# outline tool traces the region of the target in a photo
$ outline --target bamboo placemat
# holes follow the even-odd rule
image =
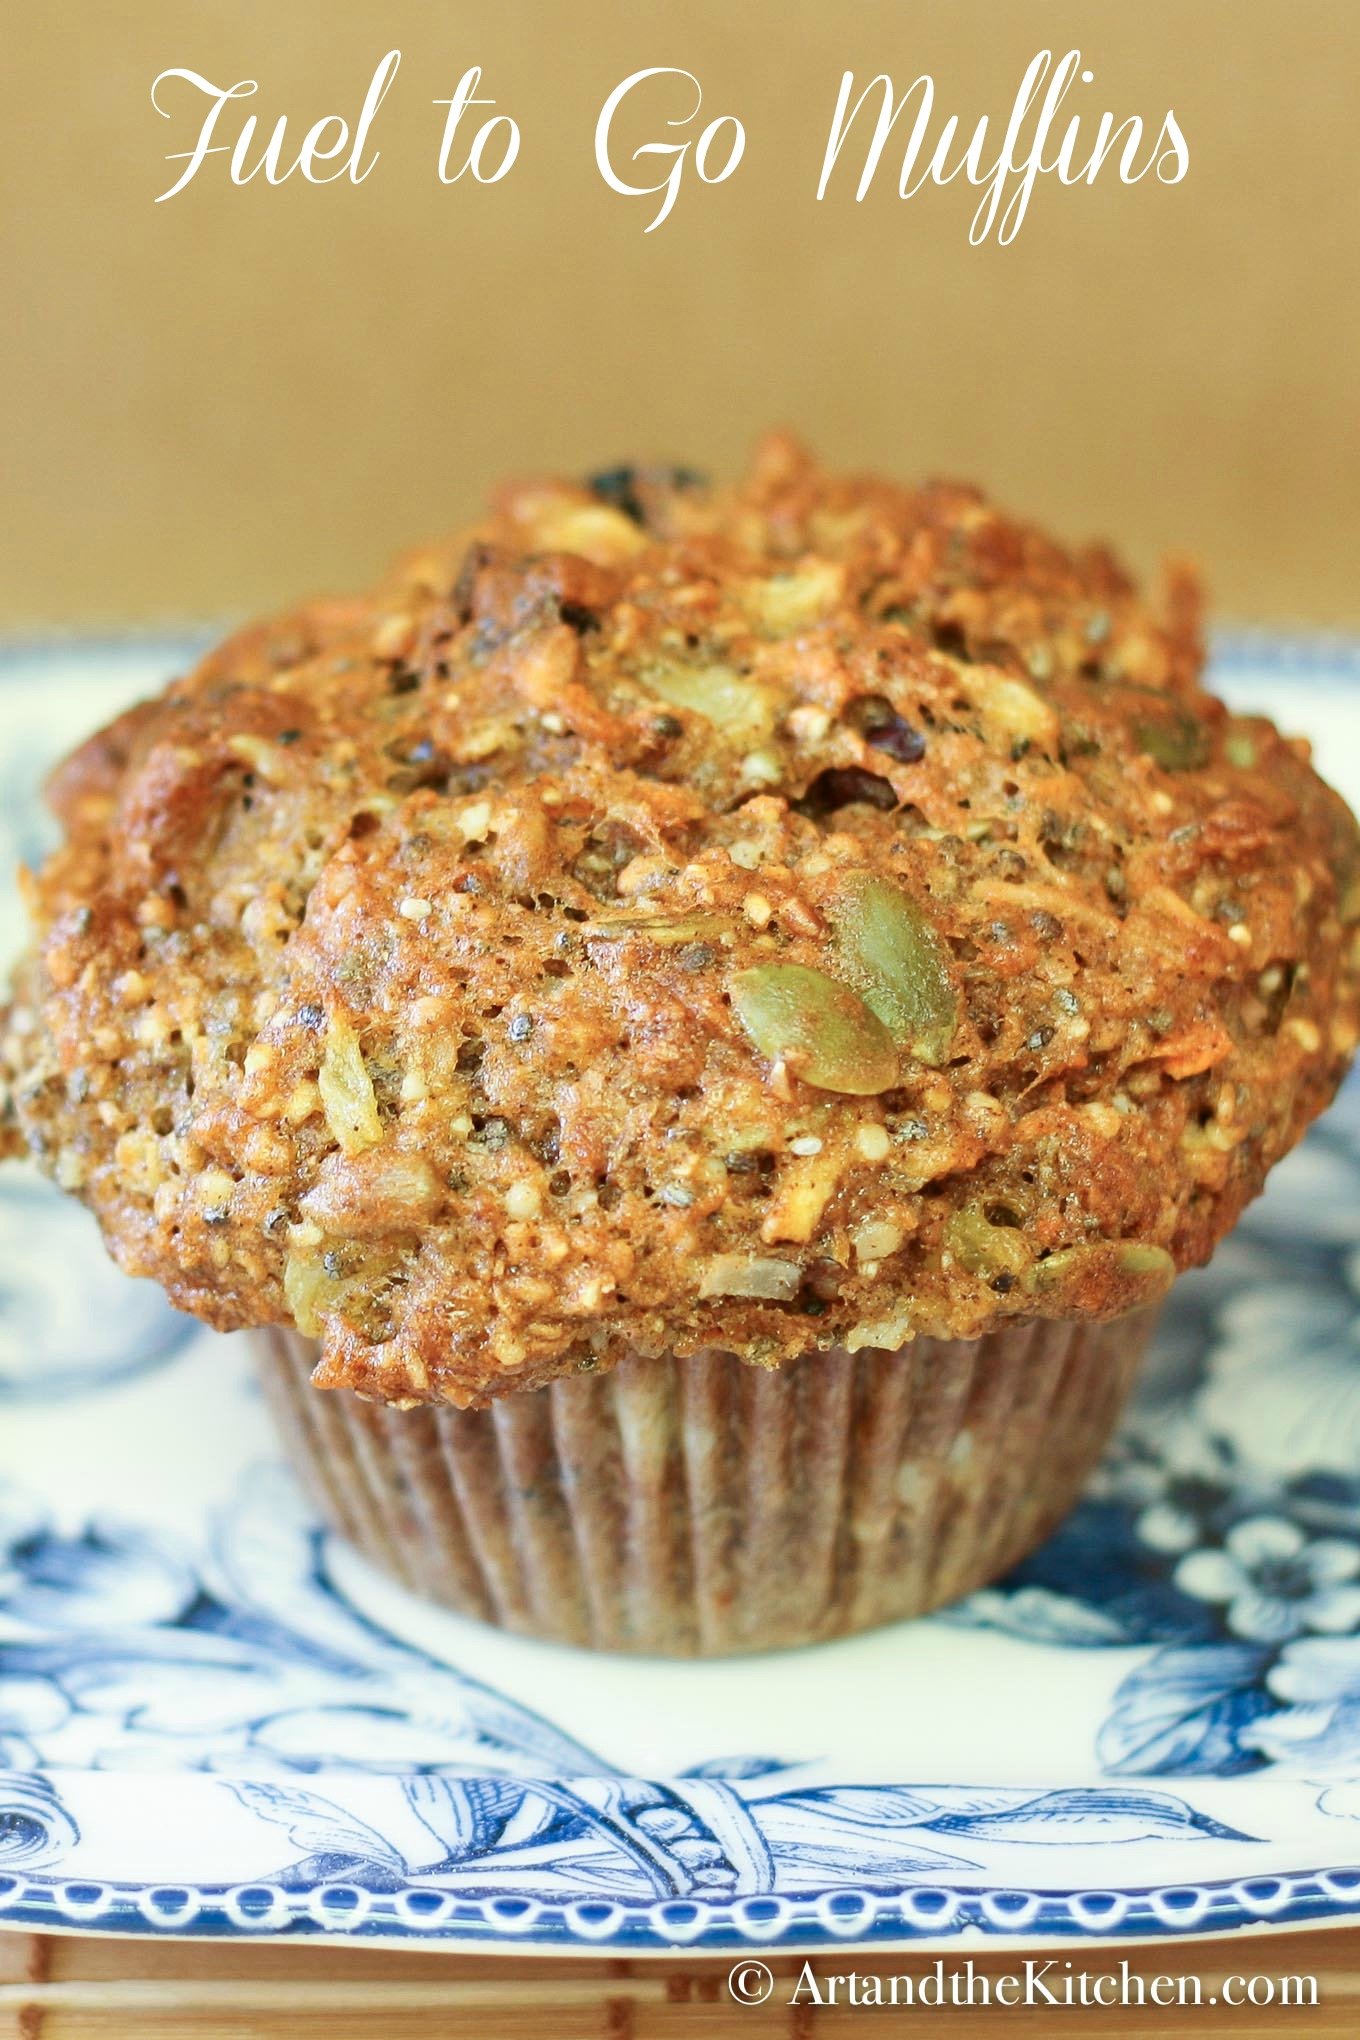
[[[727,1989],[730,1958],[642,1961],[479,1958],[313,1944],[298,1948],[0,1933],[0,2040],[306,2040],[586,2040],[673,2040],[673,2036],[787,2036],[787,2040],[848,2040],[867,2031],[901,2030],[932,2016],[923,2009],[789,2006],[787,1999],[802,1966],[799,1958],[771,1956],[776,1981],[772,2001],[758,2008],[735,2005]],[[950,2040],[1007,2033],[1045,2037],[1059,2026],[1091,2040],[1134,2034],[1161,2040],[1213,2040],[1228,2033],[1353,2040],[1360,2031],[1360,1928],[1313,1934],[1243,1934],[1209,1941],[1056,1951],[1057,1960],[1102,1972],[1125,1958],[1135,1975],[1193,1975],[1201,1981],[1201,2005],[950,2010],[944,2030]],[[1318,2007],[1233,2008],[1209,2002],[1232,1975],[1317,1977]],[[816,1973],[921,1977],[933,1967],[935,1955],[861,1956],[850,1949],[813,1959]],[[1015,1972],[1025,1957],[961,1944],[944,1958],[949,1969],[970,1957],[981,1976]]]

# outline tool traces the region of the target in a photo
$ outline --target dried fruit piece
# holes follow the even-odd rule
[[[814,818],[821,818],[847,805],[861,803],[889,813],[899,804],[896,792],[889,779],[856,766],[824,768],[808,785],[800,801],[795,804],[800,811]]]
[[[283,1292],[295,1326],[304,1337],[316,1337],[322,1329],[318,1312],[329,1304],[329,1288],[320,1254],[294,1251],[287,1256],[283,1272]]]
[[[782,1241],[805,1242],[811,1238],[826,1206],[838,1185],[844,1166],[841,1154],[835,1150],[824,1150],[819,1153],[798,1159],[781,1174],[776,1193],[767,1210],[761,1228],[762,1238],[768,1242]]]
[[[948,1055],[957,1023],[957,998],[947,969],[944,943],[916,901],[893,882],[861,871],[847,876],[828,910],[835,929],[839,959],[871,1010],[886,1025],[894,1040],[927,1066],[938,1066]]]
[[[370,1150],[362,1156],[330,1155],[323,1164],[315,1184],[300,1201],[299,1210],[306,1219],[328,1231],[361,1236],[407,1229],[430,1216],[440,1202],[440,1187],[434,1171],[422,1156],[396,1151],[391,1144]]]
[[[706,485],[707,477],[699,471],[683,465],[638,466],[624,464],[609,469],[598,471],[587,477],[585,485],[593,494],[640,526],[646,526],[647,520],[645,497],[652,492],[661,493],[699,488]]]
[[[861,732],[867,743],[903,763],[916,763],[925,755],[926,743],[923,733],[898,713],[886,698],[878,695],[861,696],[850,705],[846,719]]]
[[[288,1253],[283,1274],[284,1293],[297,1330],[309,1338],[321,1335],[325,1316],[334,1312],[370,1340],[386,1339],[392,1331],[392,1283],[400,1263],[396,1251],[364,1248],[355,1242],[343,1239],[324,1242],[312,1248],[295,1247]]]
[[[1148,1060],[1160,1061],[1170,1077],[1181,1080],[1207,1071],[1232,1052],[1234,1045],[1232,1037],[1215,1015],[1190,1021],[1162,1039],[1150,1053]]]
[[[324,1113],[332,1134],[346,1155],[354,1156],[377,1144],[382,1139],[382,1126],[373,1086],[363,1059],[357,1034],[348,1021],[335,1015],[330,1020],[318,1081]]]
[[[767,964],[740,972],[731,983],[732,1003],[739,1021],[758,1050],[772,1060],[784,1061],[794,1073],[818,1088],[859,1096],[874,1095],[892,1087],[899,1077],[899,1059],[890,1034],[883,1022],[853,990],[817,970],[797,964]]]

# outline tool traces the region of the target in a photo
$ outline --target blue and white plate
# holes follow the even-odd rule
[[[82,1211],[17,1167],[0,1178],[0,1921],[18,1927],[249,1938],[324,1934],[418,1945],[623,1952],[858,1944],[945,1946],[962,1934],[1074,1941],[1360,1919],[1360,1089],[1352,1086],[1208,1269],[1180,1283],[1137,1406],[1083,1504],[1047,1546],[1005,1581],[941,1616],[801,1653],[698,1666],[616,1660],[513,1639],[426,1607],[385,1583],[319,1530],[280,1464],[239,1343],[203,1331],[109,1267]],[[0,661],[0,862],[38,851],[43,830],[31,794],[41,764],[97,719],[168,676],[190,645],[12,651]],[[1248,640],[1220,646],[1219,684],[1313,736],[1327,771],[1360,799],[1360,647]],[[17,906],[0,905],[0,949],[18,946]]]

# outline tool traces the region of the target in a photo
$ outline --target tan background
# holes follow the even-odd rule
[[[0,333],[9,532],[0,548],[0,625],[221,615],[371,572],[394,547],[462,517],[499,473],[545,466],[575,471],[636,451],[730,469],[764,420],[797,421],[832,460],[968,473],[1076,535],[1102,530],[1146,564],[1168,545],[1201,555],[1222,608],[1242,616],[1360,621],[1357,527],[1360,189],[1352,147],[1360,20],[1357,0],[777,0],[329,0],[136,0],[121,9],[45,0],[8,24],[0,121],[4,312]],[[1064,190],[1044,179],[1013,248],[967,246],[973,192],[957,187],[898,202],[894,168],[862,208],[841,184],[820,208],[811,196],[841,69],[935,74],[944,109],[1004,118],[1027,60],[1040,46],[1081,47],[1098,80],[1077,106],[1180,117],[1193,153],[1185,184]],[[300,132],[327,110],[356,115],[375,62],[394,45],[404,61],[374,134],[383,158],[365,185],[230,186],[221,157],[172,203],[153,204],[197,122],[180,87],[173,122],[151,110],[150,81],[171,64],[262,84],[253,106]],[[670,223],[644,237],[645,206],[608,193],[591,160],[593,119],[612,85],[646,64],[682,64],[702,77],[709,112],[738,111],[749,128],[747,163],[723,189],[686,189]],[[503,186],[439,188],[434,171],[442,96],[469,62],[525,131],[522,160]]]

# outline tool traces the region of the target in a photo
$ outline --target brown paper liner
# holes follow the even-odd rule
[[[412,1591],[513,1631],[601,1649],[689,1656],[753,1651],[825,1639],[928,1611],[993,1579],[1044,1538],[1071,1505],[1108,1439],[1156,1316],[1146,1309],[1109,1324],[1033,1321],[975,1341],[918,1340],[900,1351],[813,1352],[771,1373],[715,1351],[684,1359],[629,1359],[604,1375],[566,1377],[539,1391],[508,1395],[487,1410],[393,1409],[309,1386],[318,1345],[285,1328],[254,1335],[263,1384],[293,1458],[331,1527]]]

